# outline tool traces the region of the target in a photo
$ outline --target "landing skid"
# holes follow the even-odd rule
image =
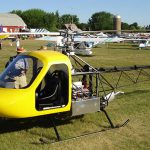
[[[119,125],[114,125],[107,112],[105,109],[101,109],[101,110],[105,115],[109,123],[111,128],[109,128],[105,130],[96,131],[88,133],[74,137],[69,138],[64,140],[61,140],[61,138],[56,126],[56,125],[52,117],[51,116],[50,120],[54,129],[56,135],[57,141],[53,142],[49,142],[47,138],[47,140],[45,140],[41,138],[40,137],[40,142],[43,144],[49,144],[53,143],[66,141],[75,139],[83,137],[90,135],[95,134],[106,131],[107,130],[118,128],[123,127],[129,122],[129,119],[128,119],[121,124]]]

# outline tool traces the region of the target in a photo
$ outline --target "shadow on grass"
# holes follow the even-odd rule
[[[8,133],[25,130],[26,131],[34,127],[45,128],[53,128],[53,127],[52,123],[50,119],[50,116],[41,116],[43,117],[39,117],[24,119],[5,119],[1,118],[0,121],[0,134]],[[65,137],[61,135],[59,136],[62,136],[62,141],[70,140],[75,139],[81,137],[87,136],[91,134],[95,134],[101,132],[103,132],[107,130],[110,130],[109,123],[108,126],[103,126],[99,125],[100,129],[101,130],[91,131],[86,131],[86,130],[82,132],[78,135]],[[30,143],[35,145],[44,144],[48,144],[58,142],[56,136],[57,135],[51,135],[51,137],[43,135],[41,137],[41,133],[37,133],[33,131],[32,133],[30,130],[29,134],[30,133],[39,137],[40,137],[38,141],[37,141]],[[66,125],[67,124],[71,124],[73,123],[72,120],[77,119],[81,119],[81,123],[84,115],[80,115],[82,116],[73,117],[67,120],[62,120],[54,119],[56,126]],[[101,128],[102,127],[104,128]]]
[[[17,131],[26,130],[30,129],[34,127],[49,128],[53,127],[52,124],[51,120],[51,116],[44,116],[40,117],[42,116],[38,117],[23,119],[10,119],[0,118],[0,132],[1,134],[4,133]],[[62,120],[54,119],[54,121],[58,126],[70,123],[73,123],[69,120]]]
[[[77,56],[84,57],[91,57],[96,56],[92,54],[90,55],[82,55],[78,54]]]
[[[108,47],[108,49],[115,49],[119,50],[117,49],[130,50],[139,50],[139,48],[134,48],[136,47],[132,48],[134,47]]]
[[[79,119],[83,118],[84,115],[82,115],[74,117],[69,117],[65,119],[60,116],[54,116],[56,117],[49,115],[45,115],[47,116],[42,116],[30,118],[20,119],[12,119],[0,118],[0,134],[5,133],[18,131],[31,129],[31,128],[35,127],[48,128],[53,128],[53,125],[51,121],[51,118],[53,118],[53,122],[54,120],[56,126],[59,126],[67,124],[72,124],[73,122],[71,121],[75,119]]]

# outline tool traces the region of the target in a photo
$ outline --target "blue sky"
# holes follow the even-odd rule
[[[130,24],[136,21],[139,25],[143,26],[148,25],[150,24],[150,0],[3,0],[5,1],[1,2],[0,8],[0,12],[8,12],[12,10],[25,10],[34,8],[38,8],[44,10],[48,12],[54,12],[58,10],[60,14],[60,15],[67,14],[71,14],[79,16],[80,22],[84,22],[86,23],[91,16],[96,12],[104,11],[109,12],[115,15],[118,14],[121,16],[123,22],[129,23]]]

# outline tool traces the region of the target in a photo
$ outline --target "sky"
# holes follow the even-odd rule
[[[150,0],[4,0],[0,5],[0,13],[4,13],[9,12],[13,10],[20,10],[24,11],[30,9],[36,8],[41,9],[47,12],[54,12],[58,11],[60,15],[67,14],[77,15],[77,16],[82,23],[87,23],[87,22],[91,17],[94,13],[103,11],[108,12],[115,15],[120,15],[123,23],[124,22],[125,22],[129,24],[136,22],[139,24],[137,25],[143,26],[150,25]]]

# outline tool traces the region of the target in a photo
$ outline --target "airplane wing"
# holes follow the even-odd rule
[[[0,36],[4,35],[2,36],[7,35],[50,35],[57,36],[61,34],[58,32],[41,32],[43,33],[37,32],[6,32],[4,33],[0,33]]]

